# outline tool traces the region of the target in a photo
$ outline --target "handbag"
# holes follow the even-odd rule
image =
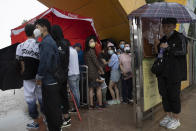
[[[154,62],[154,63],[151,68],[151,72],[156,75],[159,76],[161,75],[165,67],[166,59],[164,58],[156,58]]]

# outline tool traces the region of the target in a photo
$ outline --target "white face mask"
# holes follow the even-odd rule
[[[130,53],[130,47],[125,47],[124,50],[126,53]]]
[[[112,50],[108,50],[108,54],[111,55],[115,52]]]
[[[41,36],[41,31],[39,29],[35,29],[33,33],[34,33],[34,37],[37,38]]]

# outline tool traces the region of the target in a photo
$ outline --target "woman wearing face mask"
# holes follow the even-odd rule
[[[84,56],[85,62],[88,67],[88,72],[89,88],[90,104],[89,110],[90,109],[94,109],[93,97],[94,89],[96,89],[97,96],[98,102],[98,108],[104,108],[103,104],[102,103],[102,96],[101,87],[100,83],[96,81],[99,77],[99,71],[102,74],[104,74],[103,70],[101,66],[98,61],[97,57],[95,53],[95,49],[96,41],[97,41],[96,36],[89,36],[86,40],[85,47],[85,51]]]
[[[109,90],[112,97],[112,100],[107,103],[111,105],[116,104],[120,104],[120,98],[119,94],[118,83],[120,79],[119,61],[117,54],[116,55],[114,46],[109,46],[108,49],[108,53],[111,57],[108,63],[108,65],[111,69],[110,81],[109,86]]]
[[[132,81],[131,60],[130,50],[130,46],[129,44],[125,44],[124,53],[120,55],[122,56],[119,57],[120,63],[120,67],[122,74],[123,78],[122,76],[122,93],[123,101],[124,103],[128,103],[133,102],[132,97]]]

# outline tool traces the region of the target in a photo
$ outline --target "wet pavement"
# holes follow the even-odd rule
[[[119,105],[110,106],[102,110],[86,110],[84,109],[80,111],[82,117],[82,121],[79,121],[77,114],[72,114],[72,126],[68,128],[63,129],[63,131],[164,131],[167,129],[158,126],[158,122],[164,115],[162,111],[156,113],[153,120],[149,119],[144,121],[144,125],[143,129],[136,129],[133,117],[133,105],[121,104]],[[13,90],[4,92],[0,91],[0,131],[26,131],[25,125],[29,122],[31,122],[30,118],[28,117],[27,106],[24,100],[23,90],[16,90],[15,96]],[[182,105],[182,112],[180,118],[182,126],[175,131],[196,131],[196,116],[195,112],[196,106],[196,88],[195,88],[188,91],[182,95],[183,100]],[[41,129],[38,131],[45,131],[44,123],[40,120],[41,124]]]

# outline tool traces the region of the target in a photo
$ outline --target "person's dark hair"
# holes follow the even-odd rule
[[[51,35],[56,42],[62,41],[64,38],[63,32],[60,26],[58,25],[53,25],[51,28]]]
[[[76,47],[80,47],[78,48],[82,49],[82,47],[80,43],[76,43],[72,46],[75,48]]]
[[[126,42],[125,43],[127,42],[125,40],[121,40],[120,39],[119,44],[122,42]]]
[[[27,24],[25,27],[25,33],[27,37],[32,37],[33,36],[33,32],[35,29],[35,25],[31,24]]]
[[[102,43],[102,50],[108,49],[107,48],[107,42],[105,41],[103,42]]]
[[[175,18],[163,18],[162,20],[162,24],[172,24],[176,25],[177,23],[177,19]]]
[[[97,39],[95,35],[92,35],[88,37],[87,38],[85,42],[85,52],[86,52],[90,49],[89,42],[92,38],[96,43],[97,41]]]
[[[41,18],[41,19],[36,20],[35,25],[41,25],[39,26],[44,27],[44,25],[47,29],[48,33],[52,32],[51,31],[51,26],[50,22],[46,19],[45,18]]]
[[[115,48],[116,50],[115,46],[109,46],[108,49],[108,51],[110,47],[115,53]]]
[[[127,45],[131,46],[131,44],[127,42],[124,44]]]
[[[57,46],[61,45],[62,43],[68,46],[70,46],[71,45],[69,40],[64,38],[63,32],[62,29],[59,25],[53,25],[51,28],[51,34],[52,38],[56,41]]]
[[[69,40],[68,39],[64,39],[65,44],[67,44],[67,46],[70,46],[71,44]]]

